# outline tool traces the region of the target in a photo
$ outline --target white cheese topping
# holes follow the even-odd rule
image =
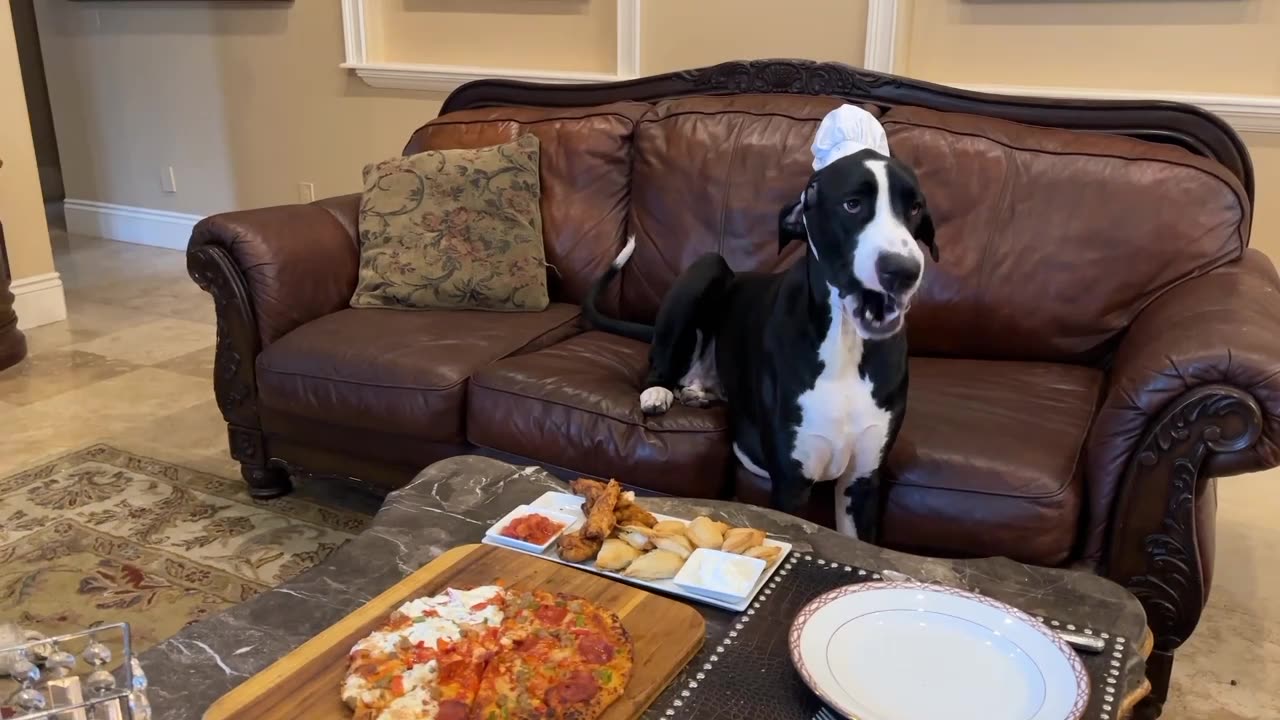
[[[401,631],[411,644],[416,646],[420,642],[425,643],[424,647],[432,649],[437,648],[437,641],[442,639],[451,642],[455,642],[461,639],[461,632],[457,624],[441,617],[419,617],[409,626]]]
[[[375,631],[355,644],[351,653],[362,650],[372,653],[376,663],[378,656],[393,655],[399,652],[401,641],[434,649],[440,640],[455,642],[461,639],[461,626],[472,625],[499,626],[505,617],[499,606],[487,606],[477,610],[471,609],[505,593],[499,586],[485,586],[466,591],[451,589],[433,597],[417,599],[403,604],[398,611],[412,621],[407,627],[392,631]],[[414,666],[402,674],[402,681],[406,694],[396,699],[377,716],[377,720],[418,720],[435,717],[438,706],[432,695],[438,672],[438,662],[432,660]],[[375,687],[366,679],[351,673],[344,680],[341,691],[342,700],[354,708],[358,702],[374,706],[389,697],[387,690]],[[434,611],[429,617],[427,611]]]
[[[500,625],[504,616],[500,607],[488,606],[480,610],[471,610],[475,606],[490,601],[504,592],[498,586],[483,586],[467,591],[448,589],[445,593],[429,598],[420,598],[404,604],[399,608],[400,612],[412,618],[421,616],[429,610],[433,610],[441,617],[461,625],[484,624],[491,626]]]
[[[430,662],[416,665],[403,674],[403,683],[406,690],[419,689],[429,689],[434,682],[438,673],[438,663],[434,659]]]
[[[377,703],[382,695],[382,690],[371,686],[365,678],[353,674],[347,676],[342,687],[341,695],[344,702],[354,709],[358,701],[371,705]]]
[[[395,700],[377,716],[377,720],[419,720],[436,717],[437,704],[427,689],[421,688],[416,690],[409,692]]]
[[[401,633],[397,631],[376,631],[360,641],[352,648],[352,652],[360,650],[366,650],[376,653],[390,654],[397,652]]]

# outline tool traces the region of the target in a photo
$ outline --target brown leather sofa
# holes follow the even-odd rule
[[[1044,566],[1084,566],[1126,585],[1145,603],[1157,639],[1150,672],[1157,689],[1146,712],[1159,712],[1175,650],[1196,626],[1212,578],[1216,478],[1280,463],[1280,280],[1267,257],[1248,247],[1253,179],[1247,150],[1223,121],[1194,107],[1167,103],[1060,101],[987,96],[837,65],[753,60],[609,85],[566,87],[485,80],[453,92],[439,117],[413,133],[404,151],[496,144],[531,131],[542,139],[543,218],[554,303],[539,314],[349,309],[356,276],[358,196],[217,215],[199,223],[188,250],[191,275],[216,298],[219,327],[215,392],[229,426],[230,448],[255,496],[287,492],[291,476],[340,476],[390,491],[428,463],[456,453],[485,452],[684,495],[767,501],[767,486],[736,468],[722,410],[677,408],[662,417],[644,418],[636,400],[647,357],[645,345],[581,327],[578,302],[632,232],[639,248],[603,303],[609,313],[649,321],[678,272],[702,252],[721,251],[735,268],[774,270],[793,262],[802,247],[777,254],[776,216],[809,175],[809,143],[822,115],[844,101],[861,103],[881,117],[895,154],[917,170],[936,222],[942,261],[927,268],[923,290],[908,319],[912,356],[909,414],[890,459],[883,541],[896,548],[942,556],[1003,555]],[[806,513],[831,523],[832,501],[824,492]]]

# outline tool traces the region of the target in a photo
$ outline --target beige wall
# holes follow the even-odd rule
[[[284,3],[145,2],[99,3],[41,0],[36,5],[67,197],[201,215],[229,209],[297,201],[299,182],[314,182],[317,197],[359,190],[362,165],[398,153],[412,130],[438,113],[440,95],[373,90],[340,67],[344,49],[338,3],[324,0]],[[178,193],[163,194],[160,177],[165,167],[174,166]]]
[[[438,113],[440,94],[372,89],[338,66],[343,60],[341,15],[336,1],[314,0],[291,3],[94,3],[42,0],[36,5],[67,197],[194,214],[296,201],[298,182],[314,182],[318,196],[358,191],[362,165],[398,152],[411,130]],[[373,59],[398,62],[452,63],[608,72],[614,71],[616,11],[610,0],[368,0]],[[865,32],[865,0],[805,0],[814,15],[828,19],[819,25],[776,2],[753,0],[745,10],[742,0],[644,0],[642,70],[649,73],[750,56],[806,56],[860,62]],[[463,41],[497,21],[519,37],[494,32],[475,46]],[[175,169],[178,194],[163,194],[160,176],[169,165]],[[501,13],[518,9],[538,30],[515,33],[516,22]]]
[[[615,0],[367,0],[373,60],[383,61],[610,73],[616,71],[616,38],[617,4]],[[802,57],[862,64],[867,8],[866,0],[803,0],[799,4],[754,0],[643,0],[641,7],[641,72],[656,73],[751,57]]]
[[[611,0],[368,0],[368,18],[379,31],[371,59],[379,61],[537,69],[612,73],[616,64],[617,3]]]
[[[908,53],[901,57],[899,69],[910,75],[948,81],[1041,86],[1192,91],[1215,93],[1280,94],[1280,3],[1275,0],[1178,0],[1170,3],[1147,0],[1070,1],[1014,0],[917,0],[912,21]]]
[[[337,66],[343,59],[341,20],[337,0],[276,3],[38,1],[40,27],[68,197],[200,214],[226,209],[296,201],[298,182],[313,182],[320,196],[357,190],[362,165],[398,151],[410,130],[437,113],[442,95],[372,89]],[[1280,94],[1280,0],[1079,1],[995,0],[913,0],[905,3],[898,36],[899,72],[942,82]],[[368,0],[372,60],[608,72],[614,70],[616,11],[612,0]],[[746,57],[800,56],[860,63],[864,47],[866,0],[642,0],[641,71],[647,74]],[[1254,244],[1280,256],[1280,135],[1248,135],[1260,184]],[[173,165],[179,193],[161,193],[160,174]],[[1188,59],[1188,48],[1207,46],[1213,49]]]
[[[1255,170],[1256,190],[1251,246],[1266,252],[1280,264],[1280,134],[1246,133],[1242,136],[1248,146]]]
[[[1149,0],[1073,1],[999,0],[914,0],[904,45],[899,48],[896,73],[943,83],[1272,95],[1280,95],[1280,0],[1180,0],[1176,2],[1153,2]],[[1257,189],[1252,245],[1280,259],[1280,134],[1244,133],[1255,167]]]
[[[787,2],[764,0],[644,0],[642,4],[641,69],[646,75],[747,58],[792,57],[839,61],[862,65],[866,28],[867,0],[794,0]]]
[[[13,277],[17,279],[48,273],[54,270],[46,221],[44,213],[35,152],[27,113],[11,15],[7,8],[0,8],[0,162],[0,222],[4,225],[6,246]]]

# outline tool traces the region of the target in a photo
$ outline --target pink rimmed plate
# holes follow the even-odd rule
[[[969,591],[913,582],[871,582],[837,588],[814,599],[800,611],[789,633],[790,656],[807,685],[834,709],[855,720],[1080,720],[1089,701],[1089,679],[1076,653],[1048,629],[1021,610]]]

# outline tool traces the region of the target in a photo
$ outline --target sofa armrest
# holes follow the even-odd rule
[[[1166,687],[1173,652],[1192,634],[1207,599],[1212,570],[1212,513],[1215,506],[1212,478],[1218,473],[1241,472],[1276,466],[1280,459],[1280,277],[1264,254],[1248,249],[1239,261],[1178,285],[1146,307],[1130,327],[1115,355],[1109,382],[1086,446],[1088,493],[1085,558],[1097,562],[1106,576],[1128,588],[1143,603],[1156,643],[1147,668],[1156,687]]]
[[[261,349],[298,326],[347,306],[356,285],[358,267],[357,218],[360,196],[353,194],[302,205],[291,205],[225,213],[206,218],[196,225],[188,248],[189,266],[200,261],[197,257],[214,249],[224,251],[232,263],[231,271],[240,274],[248,294],[250,312]]]
[[[1259,438],[1233,453],[1211,455],[1208,468],[1218,474],[1231,474],[1273,467],[1280,464],[1280,332],[1280,278],[1270,260],[1260,251],[1249,249],[1239,261],[1176,286],[1146,307],[1131,325],[1114,358],[1109,383],[1086,446],[1086,464],[1089,487],[1089,536],[1085,554],[1094,555],[1101,551],[1121,487],[1141,441],[1159,415],[1177,399],[1195,389],[1213,385],[1236,389],[1253,399],[1264,415]]]

